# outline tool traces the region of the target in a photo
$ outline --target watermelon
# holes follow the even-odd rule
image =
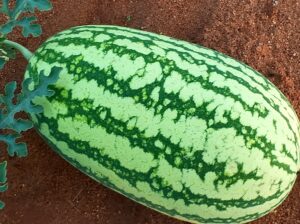
[[[30,60],[24,77],[32,77],[35,82],[39,81],[38,73],[44,71],[47,76],[54,65],[63,68],[58,82],[52,87],[55,93],[52,97],[36,97],[34,103],[43,107],[45,111],[40,115],[32,115],[32,119],[38,131],[57,153],[81,171],[102,184],[141,204],[178,219],[196,223],[245,223],[263,216],[278,206],[287,196],[295,182],[300,163],[300,127],[297,115],[284,95],[269,81],[256,71],[244,64],[221,53],[183,41],[152,33],[118,26],[94,25],[74,27],[56,34],[40,46]]]

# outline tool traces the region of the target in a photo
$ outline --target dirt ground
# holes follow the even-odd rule
[[[141,0],[54,0],[54,10],[38,14],[39,22],[42,26],[44,31],[42,37],[25,39],[13,32],[11,39],[20,42],[33,51],[46,39],[57,32],[73,26],[85,24],[113,24],[131,27],[160,33],[206,46],[220,51],[246,63],[259,71],[267,77],[288,97],[300,117],[300,0],[188,0],[155,0],[151,1]],[[8,171],[9,189],[5,194],[0,194],[0,198],[6,202],[6,209],[0,212],[0,224],[154,224],[180,224],[184,223],[160,214],[136,203],[100,185],[78,171],[53,152],[37,134],[33,129],[25,134],[24,140],[28,142],[29,156],[23,159],[13,158],[8,158]],[[300,223],[300,176],[297,181],[289,197],[283,204],[270,214],[252,223],[257,224],[295,224]],[[10,62],[0,74],[0,88],[3,89],[5,82],[12,80],[21,81],[27,62],[20,56],[14,61]]]

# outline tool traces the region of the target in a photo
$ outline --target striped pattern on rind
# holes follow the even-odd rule
[[[58,153],[75,166],[96,180],[136,201],[159,211],[177,218],[197,223],[242,223],[258,218],[278,206],[286,197],[293,185],[299,165],[299,121],[287,99],[265,78],[249,67],[225,55],[196,45],[155,34],[114,26],[84,26],[73,28],[60,33],[46,41],[34,54],[27,69],[26,76],[33,76],[36,81],[38,72],[44,69],[47,74],[53,66],[61,66],[63,70],[60,78],[54,88],[56,93],[51,99],[39,98],[34,102],[44,107],[44,114],[33,118],[36,127]]]

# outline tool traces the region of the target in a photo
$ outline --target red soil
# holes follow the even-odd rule
[[[266,0],[233,0],[229,1],[221,0],[174,0],[170,1],[162,0],[147,1],[143,0],[78,0],[74,1],[60,0],[54,0],[54,10],[47,12],[39,13],[39,22],[45,31],[41,37],[25,39],[14,33],[10,39],[20,42],[33,51],[47,38],[57,32],[73,26],[85,24],[113,24],[142,29],[171,36],[177,38],[200,44],[227,54],[248,64],[259,71],[271,80],[288,98],[300,116],[300,4],[299,0],[276,1]],[[9,189],[5,194],[0,194],[0,198],[6,202],[6,209],[0,212],[0,224],[58,224],[62,223],[79,224],[87,223],[112,224],[178,224],[183,223],[158,213],[136,203],[98,184],[72,167],[50,149],[33,129],[25,134],[24,140],[28,142],[29,156],[23,159],[13,158],[8,158],[8,171]],[[300,223],[300,179],[299,177],[288,199],[283,204],[270,214],[252,223],[261,224],[295,224]],[[0,87],[2,90],[6,81],[15,80],[21,81],[27,63],[20,55],[16,60],[10,62],[0,74]]]

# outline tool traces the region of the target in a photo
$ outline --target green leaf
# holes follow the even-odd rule
[[[2,26],[1,25],[0,32],[5,35],[6,35],[11,32],[12,32],[13,28],[20,26],[22,29],[22,33],[24,37],[29,37],[29,35],[31,35],[35,37],[39,36],[42,32],[41,27],[39,24],[33,24],[31,23],[37,20],[35,16],[30,16],[32,17],[25,17],[20,20],[14,20],[9,22]]]
[[[14,28],[18,26],[22,27],[22,33],[24,37],[29,37],[27,36],[31,35],[35,37],[40,35],[42,31],[41,30],[41,26],[38,24],[32,24],[32,22],[36,21],[36,17],[32,16],[26,16],[19,20],[18,19],[21,14],[25,12],[29,12],[33,13],[36,9],[40,11],[46,11],[52,9],[52,5],[50,1],[48,0],[16,0],[14,7],[10,10],[8,4],[9,0],[4,0],[6,1],[2,1],[2,6],[0,10],[0,12],[4,13],[4,14],[8,15],[9,19],[8,22],[0,27],[0,32],[4,35],[6,35],[10,33]]]
[[[6,183],[7,180],[6,175],[6,171],[7,163],[8,162],[4,161],[0,163],[0,183]]]
[[[22,112],[33,114],[41,113],[43,109],[41,106],[32,104],[33,99],[38,96],[51,96],[54,92],[47,88],[57,81],[61,68],[55,67],[50,72],[49,76],[45,76],[43,72],[39,77],[39,82],[35,83],[34,84],[31,78],[24,80],[22,84],[22,89],[20,94],[15,94],[17,86],[17,82],[10,82],[5,85],[4,93],[0,95],[0,130],[5,130],[4,134],[0,134],[0,141],[6,143],[7,147],[7,151],[10,156],[15,156],[22,157],[27,156],[28,152],[26,144],[17,140],[21,138],[21,133],[33,127],[32,121],[15,117],[17,113]],[[23,36],[28,37],[31,35],[35,37],[40,35],[42,32],[40,24],[33,23],[37,20],[35,16],[28,16],[28,13],[33,13],[36,9],[40,11],[44,11],[52,9],[52,6],[49,0],[17,0],[13,1],[5,0],[1,0],[0,13],[4,14],[8,17],[8,21],[4,24],[0,26],[0,69],[2,69],[8,60],[16,57],[16,50],[8,45],[15,46],[17,45],[6,44],[10,42],[6,40],[6,35],[13,31],[14,28],[18,26],[21,27]],[[5,160],[4,162],[0,163],[0,192],[4,192],[8,189],[6,174],[7,173],[6,166],[7,164]],[[31,52],[26,53],[22,52],[25,57],[29,58],[31,56]],[[0,201],[0,209],[3,209],[5,205],[4,202]],[[26,16],[23,16],[19,19],[22,13],[27,13]],[[32,86],[35,88],[28,88]],[[24,55],[29,55],[28,57]]]
[[[18,17],[19,14],[23,12],[28,12],[26,11],[33,13],[36,7],[39,11],[43,11],[50,10],[52,9],[52,5],[50,1],[46,0],[16,0],[16,2],[15,6],[11,12],[11,17],[15,18]]]
[[[49,86],[55,83],[58,79],[61,68],[53,67],[50,72],[49,76],[45,76],[43,70],[40,74],[38,83],[36,83],[33,89],[28,88],[32,82],[31,78],[24,80],[22,84],[22,89],[21,93],[16,96],[15,91],[17,86],[17,82],[11,82],[6,84],[4,94],[0,96],[0,129],[7,129],[15,133],[12,134],[0,135],[0,140],[6,143],[8,147],[7,150],[9,155],[12,156],[17,155],[18,157],[22,157],[27,155],[27,149],[26,144],[22,143],[16,143],[17,139],[21,137],[20,133],[27,130],[32,127],[32,122],[28,120],[20,119],[16,119],[15,116],[18,113],[23,111],[30,114],[36,114],[42,112],[42,107],[38,106],[32,104],[32,100],[39,96],[51,96],[53,93],[53,91],[49,89]],[[14,104],[14,99],[16,101]]]
[[[16,55],[16,50],[13,48],[8,46],[1,43],[1,42],[6,39],[2,37],[0,39],[0,69],[2,69],[4,67],[5,63],[11,59],[15,59]]]
[[[40,75],[39,76],[39,82],[37,86],[36,84],[34,90],[30,90],[29,85],[30,87],[31,82],[32,82],[30,77],[29,79],[24,81],[22,85],[22,93],[20,99],[22,101],[24,97],[28,97],[31,99],[30,101],[26,101],[26,103],[31,103],[31,102],[35,97],[40,96],[49,96],[53,95],[53,91],[50,89],[48,89],[49,85],[50,85],[54,84],[58,79],[60,71],[61,73],[62,68],[54,66],[51,70],[49,76],[45,76],[44,71],[41,71]],[[33,105],[31,104],[27,104],[26,106],[27,112],[32,113],[28,111],[31,110]]]
[[[25,143],[16,143],[17,139],[21,137],[21,135],[16,133],[14,134],[0,135],[0,141],[2,141],[6,143],[8,147],[7,148],[7,149],[9,156],[13,156],[17,155],[19,157],[26,157],[28,154],[27,147]]]
[[[37,20],[36,17],[32,16],[33,17],[26,17],[21,20],[18,21],[17,25],[22,27],[22,33],[24,37],[29,37],[29,35],[36,37],[40,35],[41,35],[42,31],[41,26],[38,24],[33,24],[31,23]]]
[[[5,203],[1,201],[0,202],[0,209],[3,209],[5,207]]]
[[[35,7],[36,8],[40,11],[45,11],[50,10],[52,9],[52,5],[50,1],[46,0],[19,0],[19,1],[17,0],[17,3],[20,2],[26,2],[25,7],[28,11],[33,12],[34,12]],[[22,3],[18,3],[20,4]]]
[[[2,185],[0,185],[0,192],[4,192],[8,189],[8,185],[6,184]]]
[[[13,21],[10,21],[0,27],[0,30],[1,34],[6,35],[11,32],[12,32],[12,31],[17,24],[17,21],[15,20],[11,20]]]
[[[17,97],[17,102],[15,105],[13,102],[15,96],[14,93],[16,89],[16,82],[11,82],[5,85],[5,91],[4,95],[0,95],[0,102],[5,105],[5,109],[7,112],[2,114],[0,121],[0,129],[10,129],[14,130],[19,133],[26,130],[31,125],[23,120],[15,120],[15,114],[22,111],[29,113],[29,114],[34,113],[41,113],[41,107],[34,106],[31,102],[35,97],[40,96],[50,96],[54,93],[50,89],[49,91],[48,86],[55,83],[62,68],[54,67],[50,72],[49,76],[45,76],[43,70],[39,76],[40,78],[39,83],[36,85],[34,90],[30,90],[29,86],[32,81],[31,78],[25,80],[22,84],[22,91]]]
[[[6,182],[7,180],[6,173],[7,175],[7,162],[5,161],[0,163],[0,192],[3,192],[7,190],[8,186]],[[4,202],[0,201],[0,209],[3,209],[5,205]]]
[[[50,72],[49,76],[45,76],[43,71],[39,75],[39,81],[34,84],[32,89],[30,88],[33,81],[31,78],[25,79],[22,84],[22,89],[20,94],[16,95],[15,94],[17,83],[13,82],[7,83],[5,87],[4,94],[0,94],[0,129],[8,129],[13,133],[7,134],[0,134],[0,141],[6,143],[9,156],[14,156],[23,157],[27,156],[28,152],[26,143],[16,141],[21,137],[20,133],[27,130],[32,127],[32,122],[28,120],[20,119],[15,118],[15,114],[22,111],[28,113],[38,113],[42,112],[42,107],[37,106],[32,104],[32,100],[39,96],[51,96],[53,93],[53,91],[49,89],[49,86],[55,83],[58,79],[60,73],[62,69],[58,67],[53,67]],[[7,183],[6,172],[7,174],[6,167],[7,164],[5,160],[4,162],[0,163],[0,192],[6,191],[8,187]],[[0,209],[3,209],[5,205],[1,200],[0,203]]]
[[[9,17],[10,13],[9,6],[8,4],[9,0],[2,0],[2,5],[0,9],[0,12],[6,14],[4,15],[8,15]]]
[[[11,59],[15,59],[16,55],[16,51],[15,48],[9,46],[2,43],[1,42],[5,40],[5,38],[1,38],[0,47],[0,57],[4,57],[5,56]]]
[[[2,70],[7,61],[5,59],[1,58],[0,59],[0,70]]]
[[[5,91],[4,95],[0,95],[1,101],[2,102],[4,103],[6,107],[5,107],[7,111],[9,111],[13,109],[14,103],[13,104],[14,93],[16,89],[17,85],[16,81],[12,81],[14,82],[10,82],[5,85]],[[6,121],[6,120],[0,120],[0,129],[5,128],[5,124],[7,124],[3,121]],[[11,122],[12,117],[8,117],[7,116],[7,122]],[[17,111],[14,113],[18,112],[20,111]]]
[[[16,122],[16,126],[15,124],[17,132],[19,132],[19,133],[23,131],[26,131],[32,128],[33,126],[32,122],[28,120],[20,119],[18,119],[14,122]]]

